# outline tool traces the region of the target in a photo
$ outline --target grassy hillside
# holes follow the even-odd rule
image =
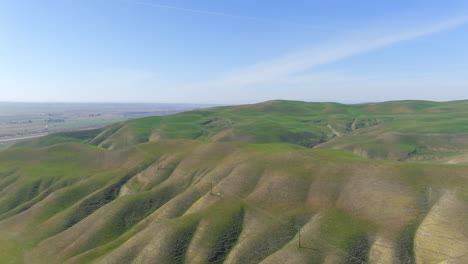
[[[138,119],[120,123],[96,130],[60,133],[20,143],[0,153],[0,263],[299,263],[468,263],[468,183],[467,124],[468,101],[442,103],[411,101],[355,105],[273,101],[260,104],[199,110],[170,116]]]
[[[438,160],[445,162],[459,162],[466,159],[465,154],[468,147],[468,101],[458,101],[441,103],[422,101],[399,101],[374,104],[346,105],[335,103],[311,103],[291,101],[271,101],[260,104],[206,109],[166,116],[146,117],[112,125],[102,130],[93,130],[83,134],[74,132],[57,134],[27,143],[37,146],[50,145],[59,142],[84,142],[108,149],[117,150],[130,149],[136,144],[166,139],[192,139],[208,142],[289,143],[311,148],[326,148],[346,150],[367,158],[390,160],[410,160],[415,161]]]

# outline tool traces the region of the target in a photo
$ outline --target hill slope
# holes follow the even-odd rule
[[[117,150],[128,149],[136,144],[156,141],[162,139],[192,139],[210,142],[274,143],[280,142],[300,145],[309,148],[327,148],[347,150],[368,158],[396,160],[428,160],[441,159],[447,161],[459,155],[463,156],[468,148],[468,101],[460,101],[440,103],[421,101],[400,101],[375,104],[347,105],[335,103],[310,103],[290,101],[271,101],[260,104],[206,109],[167,116],[160,116],[137,119],[110,126],[103,130],[90,131],[86,134],[75,133],[62,133],[39,141],[39,145],[48,145],[58,142],[79,141],[109,149]]]
[[[168,116],[137,119],[96,130],[60,133],[22,143],[0,153],[0,263],[411,263],[468,263],[468,165],[465,164],[468,101],[440,103],[411,101],[356,105],[273,101],[261,104],[200,110]]]

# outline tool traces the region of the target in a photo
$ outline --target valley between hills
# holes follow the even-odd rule
[[[165,116],[146,117],[112,124],[98,129],[56,133],[18,143],[0,152],[0,263],[186,263],[339,264],[371,263],[376,264],[467,264],[468,257],[468,101],[437,102],[423,101],[398,101],[352,105],[275,100],[257,104],[202,109]]]

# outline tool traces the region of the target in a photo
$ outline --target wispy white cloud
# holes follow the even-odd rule
[[[269,61],[257,63],[225,74],[214,79],[203,82],[185,85],[184,87],[198,88],[202,89],[221,88],[227,89],[245,87],[255,85],[275,84],[286,81],[284,80],[297,78],[301,73],[318,66],[331,63],[374,50],[384,48],[392,45],[449,30],[465,24],[468,20],[468,16],[463,16],[440,22],[416,27],[398,28],[391,31],[370,31],[331,43],[322,44],[303,51],[290,54]]]

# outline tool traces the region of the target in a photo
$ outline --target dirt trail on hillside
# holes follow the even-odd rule
[[[329,124],[328,123],[327,128],[329,128],[335,136],[340,137],[342,136],[342,134],[336,130]]]

